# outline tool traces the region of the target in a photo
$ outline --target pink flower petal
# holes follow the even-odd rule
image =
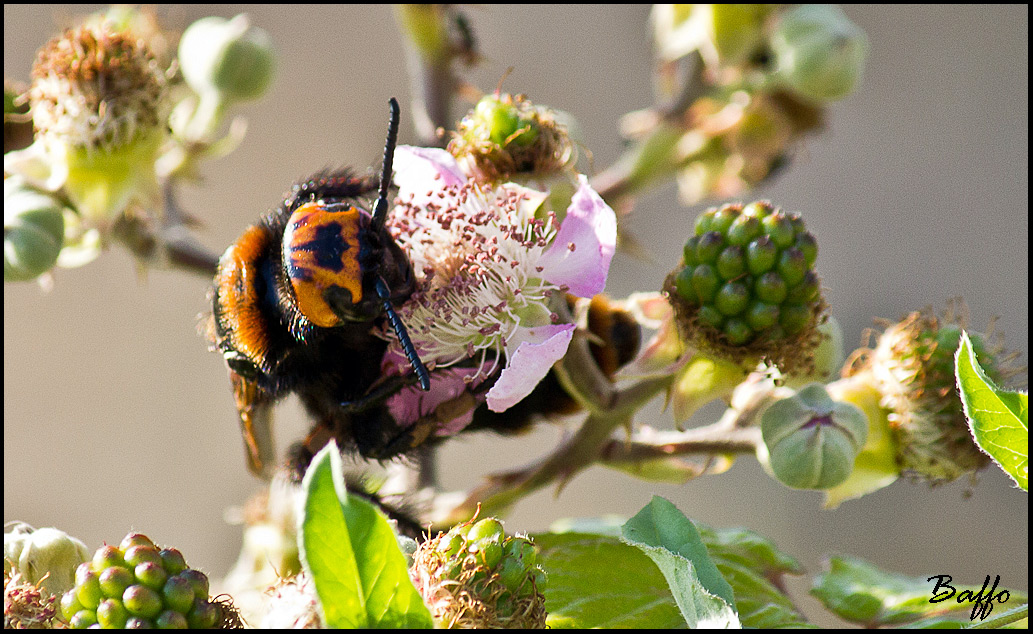
[[[519,327],[507,345],[507,364],[496,383],[487,393],[487,403],[490,410],[496,412],[502,412],[525,398],[546,375],[554,363],[564,356],[571,340],[575,328],[574,324],[560,324],[534,327]]]
[[[570,293],[583,297],[591,297],[604,289],[610,264],[615,250],[617,232],[615,213],[588,184],[584,176],[580,175],[580,186],[573,196],[566,215],[552,244],[539,261],[544,279],[554,284],[567,286]]]
[[[394,156],[394,182],[399,188],[399,197],[404,202],[411,201],[415,204],[420,205],[432,200],[441,203],[436,194],[446,187],[465,183],[467,179],[450,153],[440,148],[429,148],[403,145],[397,147]]]
[[[416,386],[408,386],[387,400],[387,406],[392,416],[400,428],[407,428],[421,418],[434,412],[438,406],[445,402],[457,397],[472,386],[466,382],[465,377],[476,375],[476,369],[456,368],[458,369],[440,370],[431,374],[430,390],[426,392]],[[472,422],[473,409],[448,422],[442,427],[435,431],[435,435],[440,436],[452,435],[460,431]]]

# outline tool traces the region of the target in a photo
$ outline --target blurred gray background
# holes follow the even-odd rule
[[[866,31],[872,44],[867,73],[857,94],[831,107],[827,132],[808,140],[783,176],[749,195],[801,212],[822,246],[817,268],[851,349],[875,317],[896,318],[911,310],[964,295],[977,330],[996,314],[1009,346],[1028,360],[1028,7],[850,6],[844,10]],[[49,294],[30,283],[4,284],[4,519],[65,528],[94,548],[135,529],[181,549],[193,565],[216,575],[227,570],[239,548],[240,528],[224,522],[225,509],[242,503],[260,484],[247,474],[225,367],[197,332],[198,315],[206,309],[206,281],[183,273],[138,270],[128,254],[114,250],[82,269],[60,271]],[[815,573],[827,553],[850,553],[914,577],[950,573],[956,581],[980,584],[985,575],[1001,575],[1001,588],[1028,588],[1028,497],[993,466],[973,485],[962,481],[936,489],[904,481],[833,511],[822,511],[820,494],[789,490],[766,476],[753,459],[743,458],[729,472],[679,486],[647,483],[597,467],[578,476],[558,495],[546,490],[521,502],[507,519],[510,530],[539,531],[559,517],[636,513],[655,493],[669,498],[689,517],[718,527],[744,525],[765,534]],[[279,76],[265,101],[241,109],[251,124],[242,147],[225,159],[204,164],[204,186],[182,188],[182,205],[205,221],[202,240],[220,252],[276,201],[292,181],[328,165],[379,165],[388,96],[398,96],[407,115],[409,91],[403,49],[389,6],[195,6],[158,8],[165,27],[179,30],[206,14],[230,17],[242,11],[272,35],[280,54]],[[492,91],[509,65],[504,89],[575,114],[598,167],[610,165],[622,148],[615,129],[622,114],[651,104],[647,6],[524,6],[481,6],[466,9],[486,61],[468,77],[483,91]],[[698,210],[680,207],[673,184],[643,198],[627,226],[655,253],[655,265],[617,255],[607,290],[616,296],[657,288],[676,260]],[[557,443],[559,430],[547,427],[515,440],[482,435],[452,441],[441,454],[441,478],[446,488],[466,488],[490,470],[522,464]],[[4,6],[4,76],[27,80],[36,47],[97,5]],[[281,448],[309,425],[293,399],[276,411]],[[815,608],[802,580],[792,585],[806,610]],[[403,117],[401,141],[414,141],[411,121]]]

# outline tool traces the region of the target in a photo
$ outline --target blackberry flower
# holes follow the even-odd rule
[[[388,222],[393,235],[412,260],[417,280],[417,290],[399,312],[424,363],[437,368],[456,366],[453,372],[435,375],[430,395],[408,390],[395,397],[394,408],[412,398],[422,399],[416,410],[424,412],[446,392],[455,391],[457,383],[476,384],[502,371],[486,396],[489,409],[501,413],[524,398],[565,353],[576,325],[564,322],[552,307],[564,301],[564,292],[587,298],[603,290],[616,241],[616,215],[582,177],[561,224],[552,212],[544,213],[539,209],[548,194],[508,182],[494,187],[469,181],[450,154],[442,150],[399,146],[395,159],[400,198]],[[398,354],[394,346],[387,354]]]

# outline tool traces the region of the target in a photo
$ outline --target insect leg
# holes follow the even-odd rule
[[[245,379],[235,372],[230,371],[231,384],[240,420],[242,434],[247,454],[248,468],[253,474],[270,480],[275,464],[275,451],[272,434],[272,408],[273,402],[269,395],[256,384]]]

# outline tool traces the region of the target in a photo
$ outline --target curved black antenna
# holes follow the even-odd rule
[[[415,374],[418,378],[421,388],[425,391],[430,390],[430,377],[428,371],[420,359],[404,325],[394,309],[390,301],[390,292],[382,278],[377,277],[376,289],[388,319]]]
[[[386,221],[388,206],[388,190],[390,186],[393,167],[393,158],[396,145],[399,125],[400,111],[398,101],[393,97],[389,100],[390,118],[387,140],[385,146],[383,164],[379,189],[379,196],[374,206],[372,217],[372,230],[378,234],[382,229]]]

